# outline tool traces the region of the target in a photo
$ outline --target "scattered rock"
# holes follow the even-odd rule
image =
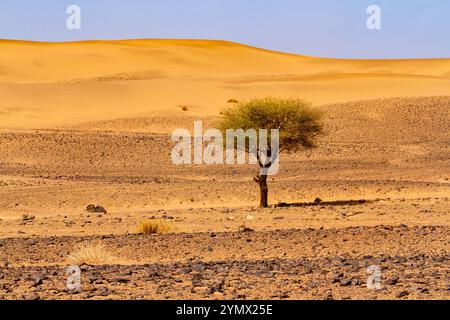
[[[201,264],[196,264],[192,266],[192,270],[195,271],[199,272],[205,270],[205,266]]]
[[[25,214],[23,215],[22,216],[21,221],[23,222],[27,222],[32,221],[36,218],[34,217],[36,216]]]
[[[118,275],[122,277],[126,276],[130,276],[132,275],[132,271],[131,270],[127,270],[123,272]]]
[[[407,291],[402,291],[398,293],[397,292],[396,298],[401,298],[405,297],[409,295],[409,292]]]
[[[108,296],[112,294],[111,290],[110,292],[106,287],[102,287],[98,288],[96,292],[93,294],[96,296],[104,296],[104,297]]]
[[[331,292],[326,294],[325,293],[324,300],[334,300],[333,294]]]
[[[210,286],[209,291],[210,294],[213,294],[217,292],[220,293],[222,293],[224,284],[224,281],[222,281],[217,284],[212,286]]]
[[[388,285],[396,285],[398,282],[398,278],[396,277],[392,277],[394,278],[390,278],[385,281],[385,284]]]
[[[288,299],[290,297],[289,293],[285,292],[282,292],[277,296],[281,299]]]
[[[27,244],[31,246],[33,246],[37,244],[39,242],[35,239],[29,239],[28,241],[27,239]]]
[[[32,286],[35,287],[36,287],[40,285],[44,283],[42,282],[46,279],[46,275],[43,273],[36,273],[38,274],[33,274],[30,278],[30,279],[32,282]]]
[[[104,213],[106,214],[107,212],[104,207],[96,205],[91,204],[87,206],[86,211],[92,213]]]
[[[119,276],[117,277],[116,277],[109,279],[110,282],[125,283],[129,282],[131,280],[125,277]]]
[[[333,262],[340,262],[340,263],[345,261],[345,258],[344,258],[340,256],[335,256],[337,257],[334,257],[330,260]]]
[[[187,274],[191,272],[192,270],[189,268],[181,268],[179,272],[181,274]]]
[[[344,279],[340,281],[340,285],[343,286],[348,286],[352,285],[352,280],[350,279]]]
[[[26,294],[23,296],[24,300],[35,301],[35,300],[39,300],[40,298],[40,296],[38,294],[34,293],[28,293],[30,294]]]

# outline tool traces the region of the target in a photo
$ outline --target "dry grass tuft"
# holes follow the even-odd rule
[[[142,220],[138,228],[138,233],[141,234],[164,234],[169,233],[172,229],[171,225],[164,221],[158,220]]]
[[[114,257],[109,251],[102,243],[98,242],[92,243],[85,243],[78,245],[74,252],[68,256],[68,261],[75,265],[80,265],[84,264],[91,265],[102,265],[112,263]]]

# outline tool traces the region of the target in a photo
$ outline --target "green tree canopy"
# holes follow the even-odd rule
[[[240,129],[246,130],[253,129],[257,130],[264,129],[268,129],[268,139],[270,142],[270,130],[275,129],[279,129],[279,151],[297,151],[304,148],[311,148],[317,146],[317,137],[323,132],[322,113],[312,107],[312,103],[299,99],[285,99],[269,97],[267,98],[261,98],[243,102],[239,102],[230,107],[223,110],[218,125],[219,128],[224,132],[229,129],[235,130]],[[268,207],[267,176],[259,174],[254,180],[259,184],[261,191],[261,207]]]

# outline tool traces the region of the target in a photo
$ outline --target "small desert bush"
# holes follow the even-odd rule
[[[73,253],[68,256],[68,261],[75,265],[81,265],[85,264],[90,265],[100,265],[112,263],[114,257],[109,251],[102,243],[98,242],[92,243],[85,243],[78,245]]]
[[[141,234],[165,234],[170,232],[172,228],[171,225],[164,221],[160,220],[142,220],[138,228],[138,233]]]

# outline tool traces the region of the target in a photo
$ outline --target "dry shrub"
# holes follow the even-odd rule
[[[138,233],[141,234],[164,234],[169,233],[172,229],[171,225],[164,221],[160,220],[142,220],[138,228]]]
[[[98,242],[94,242],[92,243],[87,243],[79,244],[76,248],[74,252],[68,256],[68,261],[75,265],[80,265],[84,264],[91,265],[102,265],[112,263],[114,257],[109,251],[102,243]]]

